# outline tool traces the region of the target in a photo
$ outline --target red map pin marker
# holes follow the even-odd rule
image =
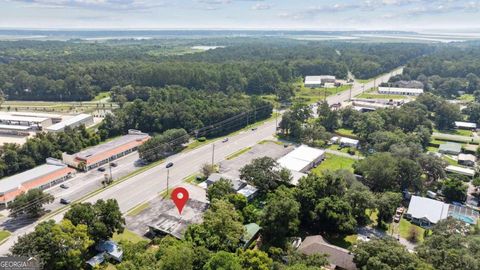
[[[171,194],[171,198],[176,206],[180,214],[181,214],[184,207],[189,198],[189,194],[187,190],[186,189],[182,187],[178,187],[173,190]]]

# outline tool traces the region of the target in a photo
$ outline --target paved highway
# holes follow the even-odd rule
[[[180,153],[167,158],[164,164],[171,162],[175,164],[170,170],[170,187],[176,186],[181,184],[183,179],[199,171],[204,163],[212,163],[212,157],[213,147],[215,147],[214,158],[215,163],[225,160],[228,155],[245,148],[254,145],[260,141],[271,138],[275,131],[275,120],[267,122],[260,126],[254,131],[245,131],[229,138],[229,141],[225,143],[218,141],[198,148],[191,151]],[[117,200],[121,209],[124,213],[139,204],[149,200],[166,190],[167,185],[166,181],[167,171],[163,165],[159,165],[99,193],[86,200],[89,202],[94,202],[99,199],[107,199],[112,198]],[[365,90],[365,91],[382,82],[386,81],[392,76],[401,73],[403,69],[399,68],[390,73],[383,75],[375,80],[364,84],[355,83],[350,90],[345,91],[333,96],[327,97],[327,103],[332,104],[346,101]],[[19,236],[32,231],[38,222],[37,222],[11,233],[13,234],[0,247],[0,255],[7,254],[9,247],[13,245],[16,240]],[[58,221],[63,218],[64,210],[51,218]]]

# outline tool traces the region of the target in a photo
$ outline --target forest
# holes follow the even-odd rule
[[[392,79],[395,80],[402,79],[409,80],[411,79],[421,81],[424,85],[426,90],[442,96],[448,98],[459,96],[463,93],[473,94],[475,91],[480,89],[480,48],[477,46],[472,46],[463,44],[454,46],[446,46],[438,48],[433,53],[411,60],[407,65],[402,76]]]
[[[224,44],[231,44],[226,47],[208,51],[178,55],[164,53],[180,45],[162,45],[162,41],[143,43],[85,43],[73,41],[63,42],[54,41],[42,42],[30,41],[0,42],[0,88],[9,100],[90,101],[99,91],[108,91],[113,88],[126,86],[163,87],[170,85],[178,85],[194,90],[203,90],[211,92],[237,92],[251,94],[271,94],[284,83],[291,83],[306,75],[330,74],[345,79],[349,71],[358,78],[365,79],[373,77],[406,63],[412,59],[432,51],[432,46],[417,44],[388,44],[322,43],[298,41],[285,39],[247,40],[233,42],[227,39]]]

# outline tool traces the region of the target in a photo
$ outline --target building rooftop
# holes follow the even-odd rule
[[[340,137],[339,142],[340,144],[344,143],[342,144],[358,144],[359,142],[359,140],[349,138],[345,137]]]
[[[62,115],[58,114],[43,113],[33,112],[10,112],[10,115],[17,116],[21,116],[34,117],[39,118],[37,117],[46,118],[62,118]]]
[[[246,243],[250,242],[260,230],[261,228],[258,224],[254,223],[250,223],[245,225],[244,224],[245,231],[242,238],[242,241]]]
[[[47,163],[33,168],[24,172],[20,173],[1,179],[0,180],[0,193],[4,193],[18,188],[24,183],[26,183],[41,177],[47,175],[51,174],[59,170],[66,168],[68,166],[58,160],[51,158],[47,159]]]
[[[237,193],[243,195],[247,198],[248,198],[253,195],[258,191],[258,189],[252,186],[247,184],[242,188],[237,191]]]
[[[68,126],[72,125],[79,122],[92,117],[91,115],[87,114],[80,114],[66,120],[50,126],[47,129],[51,131],[58,131],[63,129]]]
[[[301,145],[301,146],[292,151],[277,161],[281,167],[291,170],[299,172],[320,156],[324,155],[325,151],[320,149],[310,147],[305,145]]]
[[[445,171],[449,172],[456,173],[468,176],[474,176],[475,174],[475,170],[458,166],[450,165],[445,168]]]
[[[0,129],[18,130],[25,131],[30,129],[30,127],[26,126],[16,125],[12,125],[0,124]]]
[[[40,123],[49,119],[50,118],[39,117],[21,116],[7,114],[1,113],[0,116],[0,121],[14,121],[25,122]]]
[[[212,184],[218,181],[223,178],[223,179],[230,180],[234,189],[237,190],[238,190],[244,187],[246,184],[235,177],[230,176],[225,174],[216,173],[212,173],[207,179],[207,184]]]
[[[316,254],[326,254],[328,261],[334,266],[342,268],[340,269],[353,270],[358,269],[353,261],[354,256],[349,250],[327,243],[321,235],[315,235],[306,237],[297,250],[302,253],[307,255]]]
[[[80,159],[87,160],[87,159],[96,155],[101,154],[114,149],[121,146],[135,141],[142,140],[149,137],[149,135],[145,133],[137,132],[139,133],[131,133],[120,137],[106,143],[100,144],[96,146],[91,147],[78,153],[74,154],[74,156]]]
[[[335,76],[329,75],[321,75],[317,76],[306,76],[305,79],[305,84],[320,84],[322,83],[322,79],[328,79],[335,80],[336,78]]]
[[[409,214],[414,218],[420,219],[424,218],[432,223],[436,223],[440,220],[447,218],[448,214],[449,204],[439,201],[432,199],[417,196],[413,195],[410,202],[407,212]]]
[[[458,128],[468,128],[475,129],[477,128],[477,124],[475,123],[469,122],[455,121],[455,126]]]
[[[461,151],[461,144],[457,143],[450,142],[446,142],[446,143],[440,145],[439,147],[439,151],[457,152],[460,153]]]
[[[474,162],[476,161],[476,157],[474,155],[470,154],[466,154],[460,153],[458,156],[458,160],[461,161],[459,160],[466,161],[470,161]]]
[[[401,92],[408,93],[421,94],[424,92],[423,89],[417,88],[409,88],[391,87],[379,87],[378,90],[380,92]]]

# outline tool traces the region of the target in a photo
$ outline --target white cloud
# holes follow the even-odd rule
[[[267,10],[272,8],[272,5],[264,3],[258,3],[254,5],[250,8],[253,10]]]

